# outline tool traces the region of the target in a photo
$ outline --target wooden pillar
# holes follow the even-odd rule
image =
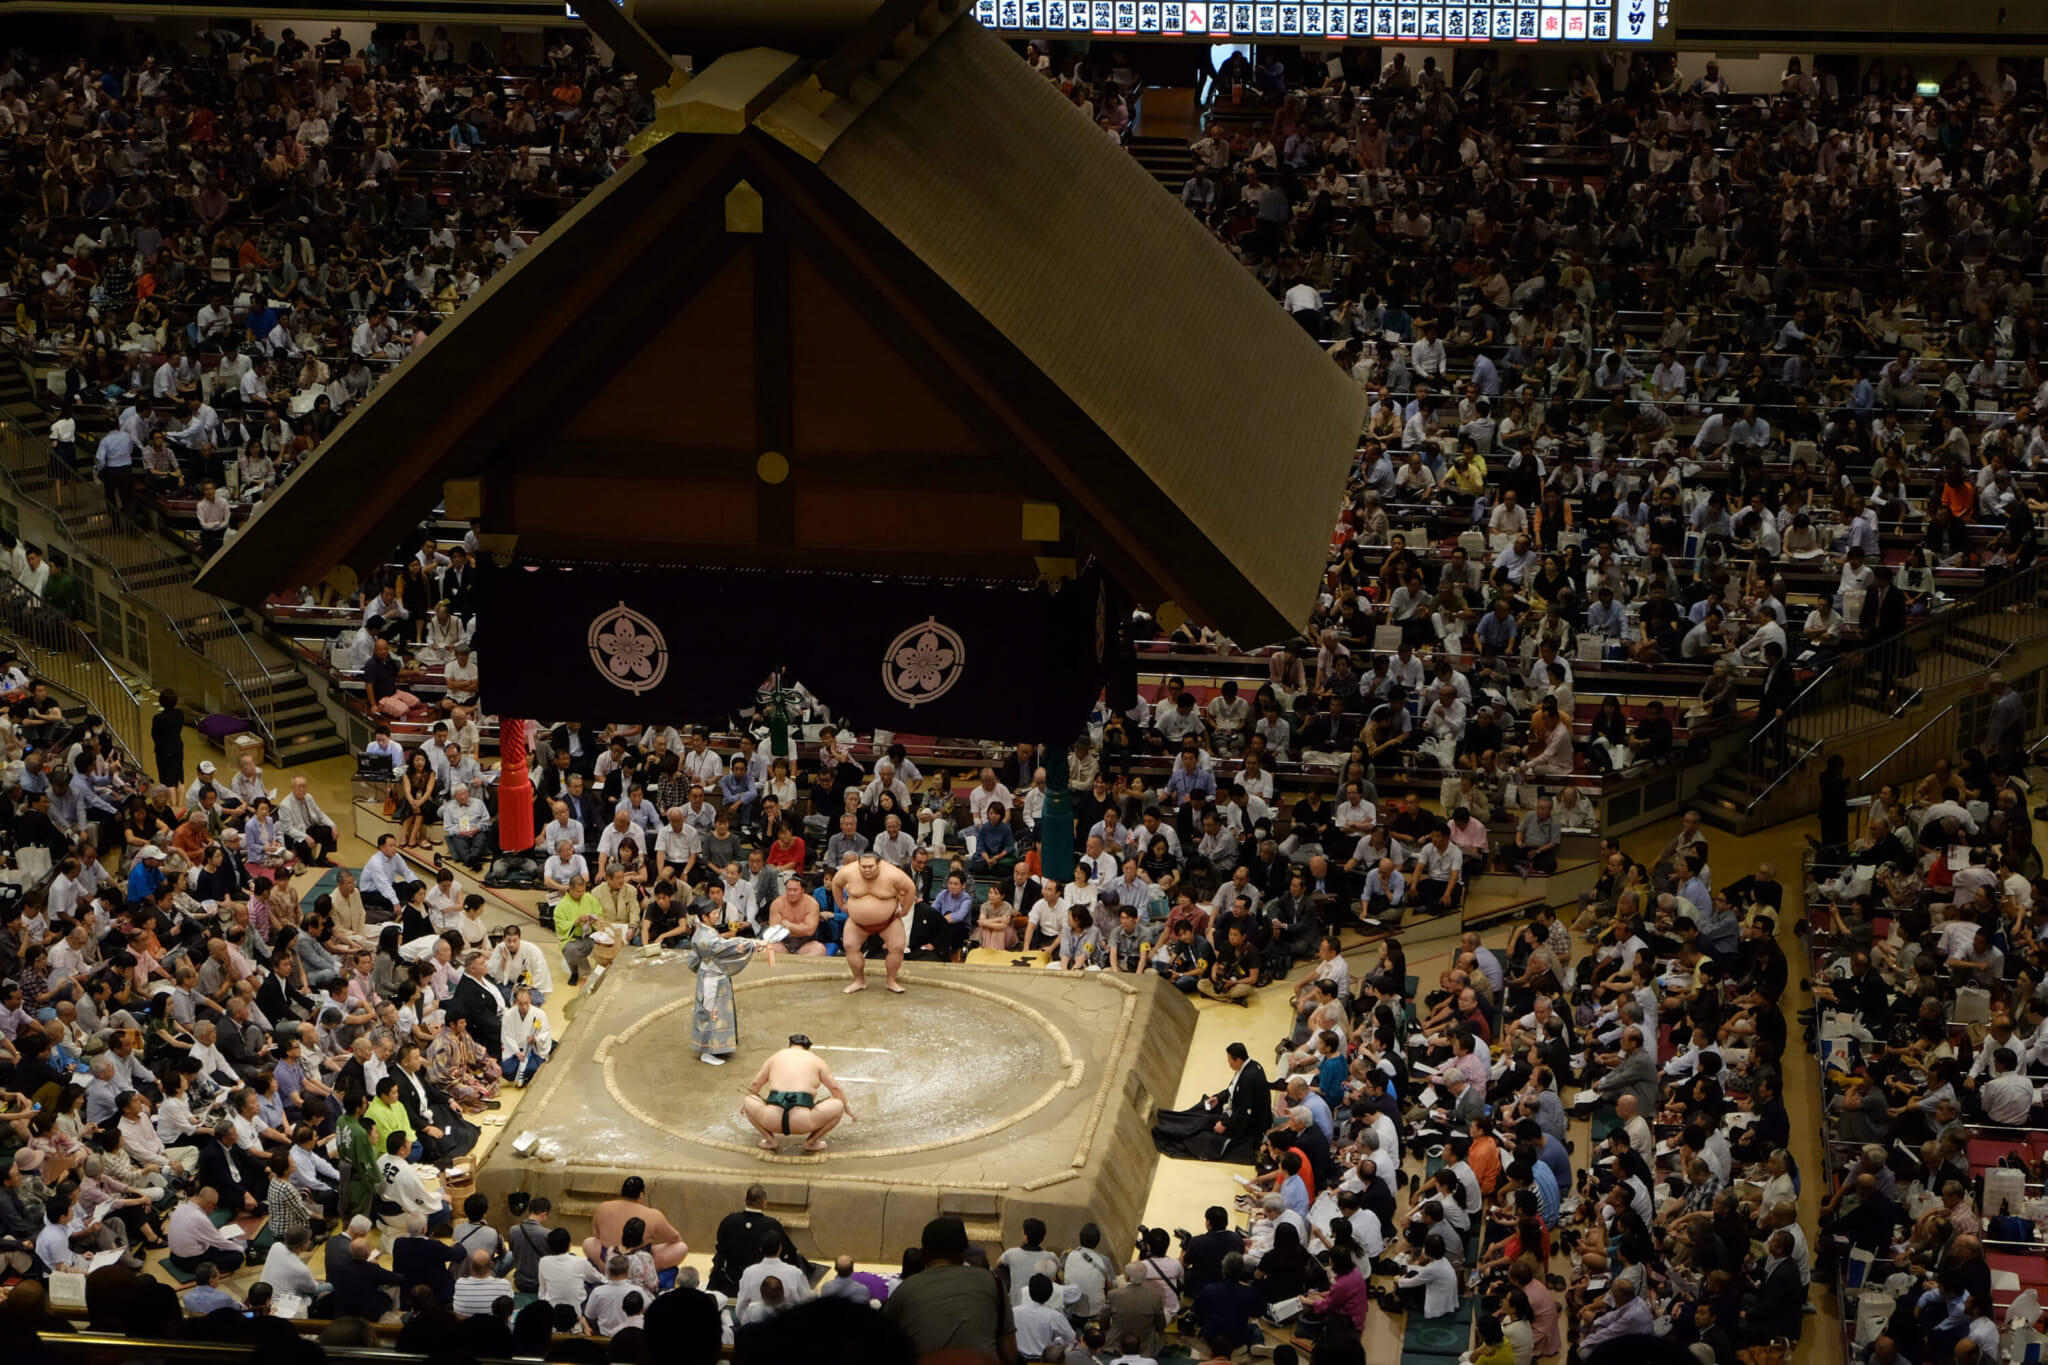
[[[530,779],[525,720],[501,716],[499,720],[500,776],[498,787],[498,840],[501,852],[524,853],[532,849],[535,839],[532,783]]]

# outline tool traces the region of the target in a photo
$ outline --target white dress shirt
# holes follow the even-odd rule
[[[761,1284],[771,1276],[779,1280],[783,1288],[783,1303],[785,1308],[807,1302],[814,1296],[807,1278],[801,1270],[783,1261],[763,1259],[741,1273],[734,1301],[735,1316],[744,1321],[749,1308],[759,1302]]]
[[[386,854],[381,851],[372,855],[365,863],[359,880],[362,891],[379,893],[394,906],[402,904],[404,899],[396,889],[400,883],[418,880],[401,853]]]

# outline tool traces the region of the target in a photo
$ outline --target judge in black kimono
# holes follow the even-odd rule
[[[408,1043],[401,1048],[393,1075],[399,1080],[398,1096],[422,1145],[424,1157],[429,1164],[444,1169],[474,1148],[480,1137],[480,1129],[462,1117],[441,1091],[430,1083],[424,1070],[422,1053],[418,1045]]]
[[[1221,1091],[1207,1096],[1189,1109],[1159,1113],[1152,1133],[1159,1152],[1174,1157],[1249,1165],[1255,1162],[1261,1141],[1274,1123],[1271,1092],[1262,1065],[1251,1059],[1244,1044],[1233,1042],[1226,1051],[1233,1078]]]

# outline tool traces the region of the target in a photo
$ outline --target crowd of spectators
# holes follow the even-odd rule
[[[1,1036],[18,1105],[0,1141],[20,1180],[21,1197],[0,1207],[0,1228],[48,1272],[73,1269],[88,1252],[167,1245],[173,1267],[189,1271],[210,1259],[230,1270],[268,1245],[237,1249],[212,1223],[264,1215],[267,1240],[351,1214],[446,1223],[445,1189],[468,1181],[464,1162],[503,1086],[524,1084],[551,1051],[548,966],[515,924],[493,931],[480,914],[485,902],[442,868],[429,884],[386,841],[360,874],[341,868],[309,904],[293,886],[300,859],[332,867],[333,826],[298,775],[281,801],[246,755],[231,783],[203,762],[193,783],[114,804],[119,767],[97,753],[88,725],[49,738],[63,763],[46,768],[40,747],[12,768],[5,810],[22,875],[0,907]],[[227,1210],[220,1220],[183,1218],[196,1205]]]
[[[89,722],[74,732],[38,683],[10,676],[8,824],[50,872],[0,913],[0,1046],[12,1071],[0,1135],[0,1255],[32,1279],[165,1245],[192,1309],[269,1315],[279,1296],[327,1301],[338,1335],[403,1306],[416,1345],[459,1333],[511,1348],[582,1330],[631,1360],[650,1331],[716,1335],[722,1310],[758,1352],[848,1300],[885,1306],[843,1329],[1046,1359],[1156,1360],[1169,1324],[1226,1356],[1278,1321],[1319,1361],[1345,1361],[1371,1311],[1446,1319],[1474,1300],[1475,1360],[1513,1362],[1653,1331],[1716,1360],[1801,1334],[1810,1281],[1860,1252],[1916,1281],[1886,1333],[1901,1359],[1974,1361],[1993,1313],[1983,1241],[2018,1210],[1973,1207],[1971,1133],[2029,1124],[2048,1054],[2047,907],[2018,768],[2024,722],[2005,704],[1985,742],[1907,793],[1885,789],[1854,840],[1840,799],[1825,803],[1814,1024],[1856,1170],[1801,1172],[1786,1147],[1783,888],[1770,865],[1724,883],[1694,815],[1648,865],[1605,840],[1598,883],[1568,926],[1549,908],[1492,945],[1470,932],[1430,987],[1410,983],[1398,936],[1355,981],[1338,935],[1450,909],[1486,870],[1553,871],[1565,833],[1592,827],[1572,776],[1663,761],[1712,722],[1785,711],[1799,677],[2033,561],[2043,455],[2039,88],[1960,72],[1932,99],[1898,90],[1881,64],[1855,93],[1797,68],[1760,101],[1635,53],[1548,94],[1486,54],[1458,82],[1397,56],[1370,87],[1246,71],[1271,104],[1205,131],[1183,196],[1372,397],[1327,593],[1251,697],[1229,682],[1202,700],[1177,676],[1073,745],[1059,791],[1032,743],[986,765],[871,751],[825,722],[792,758],[673,724],[541,726],[533,738],[536,844],[506,850],[474,694],[474,540],[422,539],[363,587],[336,661],[392,721],[417,716],[406,686],[433,671],[444,701],[417,747],[378,733],[397,823],[365,865],[302,905],[290,873],[332,861],[339,829],[296,777],[281,795],[249,759],[230,777],[158,753],[154,786]],[[894,1278],[807,1266],[752,1198],[706,1281],[656,1261],[666,1221],[651,1208],[579,1247],[536,1199],[497,1232],[463,1182],[482,1117],[547,1059],[550,965],[518,926],[493,930],[458,875],[525,861],[574,986],[602,943],[665,941],[694,923],[835,951],[831,871],[870,849],[912,875],[911,955],[945,961],[982,947],[1058,969],[1161,973],[1181,989],[1241,1004],[1307,959],[1258,1124],[1253,1192],[1191,1234],[1151,1228],[1128,1258],[1083,1229],[1074,1248],[981,1248],[940,1218]],[[202,488],[201,532],[230,526],[208,503],[272,488],[391,364],[610,168],[647,104],[579,45],[458,55],[440,33],[353,53],[252,26],[119,67],[0,61],[1,214],[16,342],[64,362],[58,484],[92,466],[116,500]],[[1574,671],[1641,663],[1695,665],[1699,698],[1579,717]],[[1801,1181],[1840,1177],[1811,1238],[1795,1217]],[[1073,821],[1072,877],[1043,870],[1047,820]],[[1441,777],[1432,802],[1379,789],[1412,771]],[[255,1262],[262,1292],[234,1300],[211,1282]],[[1983,993],[1983,1029],[1957,1030],[1961,987]]]
[[[1155,786],[1138,763],[1112,777],[1086,737],[1073,745],[1065,789],[1053,792],[1037,745],[1021,742],[996,765],[925,773],[900,742],[863,765],[829,722],[805,762],[769,757],[747,732],[723,753],[705,727],[560,725],[535,731],[535,846],[508,862],[492,855],[497,816],[448,766],[462,759],[456,742],[438,766],[434,739],[409,754],[385,735],[377,741],[406,762],[396,786],[400,820],[415,820],[452,786],[455,796],[438,807],[452,861],[490,863],[493,883],[537,886],[577,978],[593,945],[669,942],[700,921],[733,936],[786,928],[798,953],[836,953],[844,916],[828,875],[869,851],[907,872],[915,892],[908,951],[915,960],[959,960],[974,949],[1047,957],[1063,970],[1156,971],[1184,989],[1243,1001],[1349,927],[1381,928],[1457,910],[1472,879],[1497,866],[1552,872],[1567,831],[1590,831],[1587,806],[1540,797],[1500,840],[1460,806],[1452,819],[1378,789],[1364,764],[1354,761],[1338,794],[1320,777],[1293,803],[1281,802],[1259,761],[1256,735],[1235,773],[1223,773],[1208,729],[1170,726],[1182,708],[1161,705],[1157,727],[1140,733],[1170,770]],[[1051,820],[1071,821],[1074,871],[1052,876],[1043,853]],[[1490,811],[1469,773],[1460,780],[1482,815]],[[480,835],[453,832],[461,818],[472,818]]]
[[[1519,1361],[1651,1333],[1725,1361],[1740,1347],[1799,1339],[1806,1288],[1805,1242],[1796,1220],[1797,1171],[1784,1102],[1786,960],[1775,935],[1786,893],[1770,867],[1718,883],[1696,818],[1690,817],[1648,866],[1609,845],[1609,872],[1568,929],[1548,908],[1494,947],[1468,933],[1430,990],[1408,976],[1398,937],[1383,941],[1378,962],[1358,976],[1329,956],[1297,986],[1294,1031],[1276,1047],[1272,1100],[1241,1234],[1228,1231],[1229,1211],[1212,1208],[1205,1233],[1182,1240],[1184,1278],[1234,1286],[1195,1292],[1192,1323],[1217,1350],[1250,1341],[1244,1315],[1297,1320],[1300,1334],[1355,1340],[1370,1311],[1474,1323],[1474,1360]],[[1572,1145],[1572,1120],[1591,1118],[1590,1136]],[[1255,1063],[1233,1048],[1239,1080]]]
[[[1486,702],[1536,776],[1621,769],[1687,746],[1688,730],[1786,714],[1806,678],[1849,651],[1868,656],[1895,702],[1913,665],[1887,648],[1916,619],[2031,566],[2036,553],[2048,357],[2035,300],[2043,265],[2044,100],[2038,72],[2004,60],[1988,82],[1966,62],[1930,96],[1879,60],[1853,89],[1791,61],[1774,90],[1732,91],[1715,63],[1620,51],[1550,91],[1535,86],[1529,57],[1477,52],[1412,68],[1403,53],[1355,84],[1320,64],[1234,57],[1220,84],[1255,93],[1247,104],[1217,103],[1181,196],[1369,396],[1334,578],[1310,626],[1319,657],[1404,647],[1394,670],[1409,712],[1367,738],[1375,756],[1439,764],[1470,751],[1473,715],[1439,709],[1430,649],[1475,658],[1457,703]],[[1641,706],[1572,715],[1612,666],[1665,663],[1672,704],[1652,719]],[[1332,733],[1369,731],[1387,682],[1371,697],[1346,700]],[[1764,756],[1783,756],[1783,725]]]
[[[652,105],[633,79],[599,63],[586,36],[505,35],[495,52],[478,42],[458,53],[443,30],[384,30],[356,51],[336,31],[316,43],[254,22],[245,32],[222,25],[185,38],[144,29],[130,55],[108,62],[14,51],[0,60],[0,251],[12,345],[32,365],[58,374],[49,475],[60,503],[74,479],[97,477],[116,506],[135,509],[149,496],[191,503],[203,546],[216,547],[245,504],[280,484],[384,374],[614,168]]]
[[[1889,1320],[1874,1325],[1903,1360],[1998,1360],[2004,1331],[2028,1325],[2006,1320],[2004,1307],[2021,1288],[2039,1289],[2044,1279],[2038,1201],[2028,1193],[2042,1175],[2038,1152],[2024,1138],[2041,1125],[2039,1087],[2048,1070],[2048,886],[2035,845],[2024,777],[1971,746],[1918,780],[1880,787],[1853,837],[1846,812],[1825,819],[1813,874],[1813,992],[1818,1010],[1806,1018],[1807,1041],[1823,1051],[1827,1135],[1837,1182],[1823,1203],[1814,1251],[1819,1271],[1832,1274],[1857,1261],[1869,1262],[1868,1283],[1883,1283],[1896,1299]],[[1998,1271],[2010,1272],[2018,1282],[1993,1286]]]
[[[1314,1362],[1357,1361],[1370,1313],[1457,1321],[1475,1336],[1473,1359],[1510,1362],[1654,1334],[1706,1361],[1801,1336],[1814,1255],[1796,1214],[1801,1179],[1784,1102],[1788,965],[1775,930],[1790,893],[1768,865],[1725,883],[1713,873],[1700,824],[1690,816],[1647,866],[1610,848],[1610,872],[1569,929],[1550,910],[1488,943],[1469,933],[1430,990],[1408,978],[1400,938],[1382,940],[1377,961],[1357,975],[1331,942],[1294,991],[1292,1030],[1275,1044],[1270,1074],[1239,1044],[1227,1052],[1234,1078],[1216,1111],[1251,1118],[1250,1187],[1236,1209],[1210,1208],[1200,1231],[1147,1228],[1126,1256],[1088,1225],[1062,1246],[1027,1218],[1019,1246],[975,1246],[957,1219],[935,1220],[896,1276],[808,1265],[766,1210],[763,1189],[719,1229],[707,1280],[686,1269],[648,1308],[707,1292],[733,1325],[740,1354],[825,1322],[813,1299],[883,1302],[881,1320],[920,1354],[949,1347],[1033,1362],[1157,1361],[1170,1342],[1226,1359],[1275,1333]],[[511,1240],[552,1244],[535,1282],[598,1328],[635,1283],[632,1262],[544,1229]],[[635,1204],[640,1233],[667,1225],[660,1213]],[[621,1199],[644,1200],[630,1180]]]

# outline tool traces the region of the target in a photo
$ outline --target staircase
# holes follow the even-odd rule
[[[64,529],[76,550],[106,582],[104,590],[115,591],[168,621],[179,641],[231,685],[225,688],[227,705],[235,708],[245,698],[259,729],[268,731],[268,763],[284,766],[347,753],[347,745],[294,658],[262,636],[259,625],[240,609],[190,587],[196,571],[190,551],[112,513],[95,484],[74,482],[66,491],[64,507],[55,507],[55,490],[44,459],[14,461],[6,475],[23,496],[41,505]],[[0,419],[18,432],[41,438],[50,427],[30,376],[14,353],[0,348]]]
[[[1711,743],[1707,760],[1702,766],[1712,774],[1691,794],[1690,801],[1706,823],[1740,834],[1746,834],[1770,822],[1759,812],[1753,816],[1746,810],[1761,792],[1765,779],[1759,780],[1740,760],[1746,755],[1749,744],[1749,726],[1737,732],[1722,736]]]
[[[261,635],[258,626],[243,609],[190,589],[185,580],[134,588],[134,594],[171,619],[188,646],[201,653],[235,681],[261,715],[274,748],[266,760],[282,767],[343,754],[349,749],[297,662]],[[183,572],[189,581],[189,565]]]
[[[1128,150],[1137,162],[1160,183],[1178,194],[1191,173],[1192,162],[1188,142],[1184,138],[1132,136],[1127,143]]]
[[[1895,696],[1886,697],[1883,670],[1870,664],[1841,661],[1833,669],[1842,677],[1809,707],[1795,709],[1790,727],[1790,773],[1783,776],[1765,769],[1749,741],[1750,727],[1745,727],[1734,742],[1716,746],[1710,777],[1695,793],[1703,820],[1742,835],[1804,812],[1810,804],[1800,777],[1804,769],[1823,761],[1832,746],[1887,726],[1899,726],[1902,734],[1926,720],[1925,704],[1939,693],[1951,692],[1947,705],[1997,667],[2020,643],[2048,636],[2048,579],[2034,569],[1952,609],[1956,618],[1910,631],[1913,671],[1893,680]]]
[[[11,354],[0,354],[0,414],[7,421],[36,436],[47,435],[51,421],[37,400],[30,377]]]

